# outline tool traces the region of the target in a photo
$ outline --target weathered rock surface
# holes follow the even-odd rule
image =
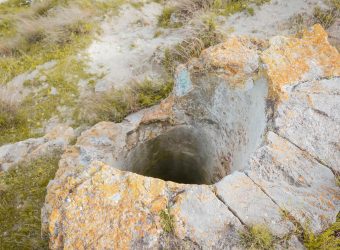
[[[286,140],[272,132],[267,133],[267,143],[256,152],[249,163],[250,167],[246,173],[257,185],[261,187],[268,196],[283,210],[290,213],[302,226],[306,226],[310,221],[312,230],[317,233],[323,230],[336,219],[336,215],[339,209],[339,187],[336,186],[334,175],[329,169],[316,161],[307,154]]]
[[[175,236],[183,240],[189,240],[198,246],[211,249],[230,248],[237,245],[238,241],[238,231],[242,229],[241,223],[238,218],[234,216],[227,206],[223,203],[214,195],[212,190],[207,186],[196,186],[188,186],[176,196],[170,209],[172,216],[174,216],[175,230]]]
[[[248,225],[267,225],[275,235],[283,236],[289,233],[289,231],[293,229],[293,225],[282,217],[282,213],[279,206],[265,193],[244,173],[236,172],[226,177],[214,186],[216,186],[216,194],[224,201],[226,205],[232,209],[243,222]]]
[[[135,246],[151,248],[159,245],[158,239],[163,232],[159,214],[167,206],[168,200],[166,187],[166,183],[160,180],[152,180],[134,174],[121,172],[110,166],[105,165],[101,163],[93,163],[79,177],[75,178],[69,177],[64,190],[72,190],[72,193],[68,193],[64,201],[59,208],[51,213],[49,230],[52,234],[53,242],[52,248],[79,249],[86,249],[95,245],[97,249],[104,249],[108,247],[116,249],[128,249]],[[63,241],[67,238],[67,242]]]
[[[319,26],[315,26],[312,32],[306,34],[303,39],[278,37],[273,39],[270,48],[262,52],[251,39],[233,38],[204,52],[201,57],[178,69],[174,93],[159,105],[132,115],[119,124],[101,122],[82,134],[74,146],[69,147],[59,163],[59,169],[54,180],[50,182],[43,212],[43,232],[50,235],[50,248],[55,249],[144,249],[170,248],[211,249],[240,249],[238,232],[247,226],[266,224],[275,236],[289,238],[290,249],[300,249],[301,245],[294,234],[294,223],[299,223],[303,227],[310,222],[310,229],[317,234],[333,223],[340,207],[340,192],[335,181],[335,172],[339,171],[339,100],[340,85],[338,52],[328,44],[326,34]],[[275,93],[269,103],[284,95],[273,107],[266,107],[267,79],[258,74],[263,67],[268,79],[269,89]],[[164,180],[173,180],[189,184],[180,184]]]
[[[311,31],[305,31],[302,38],[280,37],[280,36],[270,39],[270,47],[262,53],[261,58],[265,65],[268,77],[271,82],[270,87],[272,97],[281,98],[287,97],[286,96],[282,88],[285,84],[291,84],[299,82],[311,80],[324,77],[340,76],[340,56],[336,49],[330,45],[327,38],[327,34],[321,25],[314,25]]]
[[[339,112],[340,108],[339,87],[340,78],[334,78],[330,80],[323,80],[303,83],[292,86],[286,91],[290,98],[278,108],[278,115],[275,121],[275,128],[278,134],[308,153],[336,172],[340,172],[340,131]]]
[[[30,139],[16,143],[12,144],[5,145],[0,147],[0,171],[7,171],[11,167],[17,164],[22,161],[26,161],[36,159],[42,156],[48,155],[52,152],[59,150],[65,150],[69,143],[75,136],[74,130],[70,127],[59,125],[53,129],[47,134],[43,137],[34,139]]]

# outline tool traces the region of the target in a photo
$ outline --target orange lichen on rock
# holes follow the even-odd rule
[[[167,208],[168,200],[166,193],[166,183],[162,180],[147,178],[134,174],[122,172],[112,167],[97,162],[92,165],[100,169],[88,179],[74,187],[71,192],[67,195],[65,204],[52,211],[49,218],[50,221],[49,232],[51,236],[50,241],[50,247],[53,249],[65,248],[66,249],[87,249],[87,246],[93,246],[95,239],[95,244],[98,249],[103,249],[107,247],[109,242],[113,249],[129,249],[133,248],[134,239],[141,239],[145,237],[149,239],[151,246],[153,241],[157,239],[163,231],[159,217],[160,212]],[[67,238],[67,241],[63,242],[62,238]],[[62,233],[57,229],[62,227]],[[102,225],[110,226],[110,229],[107,228]]]
[[[169,97],[161,102],[160,105],[156,106],[145,113],[141,122],[143,124],[148,124],[157,121],[165,121],[170,119],[172,115],[172,108],[174,104],[174,98],[173,96],[169,96]]]
[[[257,47],[250,38],[242,37],[232,37],[223,43],[209,48],[203,51],[201,57],[204,65],[211,68],[216,69],[218,73],[221,73],[224,78],[228,79],[231,86],[243,86],[247,79],[251,77],[258,70],[259,64],[259,57]],[[217,70],[223,70],[220,72]]]
[[[270,82],[270,96],[274,99],[279,100],[286,97],[283,91],[283,86],[303,81],[311,80],[322,77],[340,76],[340,56],[337,50],[329,44],[326,31],[322,27],[321,25],[316,25],[309,31],[305,31],[301,39],[293,37],[288,38],[279,36],[270,40],[270,48],[262,53],[261,58],[266,67],[267,75]]]

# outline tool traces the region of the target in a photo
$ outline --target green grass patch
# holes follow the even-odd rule
[[[48,249],[48,241],[41,238],[41,209],[43,205],[46,193],[46,188],[48,183],[54,176],[57,169],[60,154],[57,153],[52,156],[43,158],[27,163],[22,163],[16,167],[11,169],[7,172],[0,173],[0,220],[1,224],[0,229],[0,249]]]
[[[38,66],[47,62],[54,60],[60,60],[76,54],[80,51],[88,46],[91,39],[90,30],[95,28],[88,24],[83,24],[83,28],[88,30],[84,33],[80,34],[75,33],[71,33],[68,42],[64,44],[47,44],[42,42],[40,43],[31,43],[25,42],[19,46],[23,47],[19,51],[14,51],[10,56],[0,57],[0,84],[5,84],[14,77],[24,72],[29,71],[34,69]]]
[[[98,29],[96,16],[101,16],[105,13],[116,13],[118,8],[123,2],[122,0],[116,0],[104,2],[86,0],[82,1],[78,0],[47,0],[30,5],[22,4],[24,1],[19,1],[11,0],[0,5],[0,84],[5,84],[15,76],[27,71],[35,69],[35,67],[49,61],[62,59],[71,55],[76,55],[82,49],[87,46],[92,35]],[[64,20],[69,18],[69,22]]]
[[[241,232],[240,235],[241,245],[247,249],[267,250],[274,249],[274,238],[270,231],[266,226],[260,225],[255,225],[246,230]]]
[[[309,231],[310,230],[305,230],[304,235],[304,243],[305,247],[309,250],[317,250],[321,249],[328,250],[335,250],[340,249],[340,212],[337,216],[337,219],[335,223],[321,234],[320,235],[316,235]]]
[[[254,15],[254,10],[251,6],[251,5],[255,5],[259,6],[265,3],[270,2],[270,0],[232,0],[228,1],[222,0],[214,0],[212,7],[212,8],[217,14],[226,16],[231,15],[232,15],[238,12],[247,11],[250,15]]]
[[[172,15],[176,12],[176,8],[174,7],[165,7],[162,12],[162,13],[158,18],[158,26],[162,28],[178,28],[184,25],[182,24],[184,23],[177,22],[179,23],[173,23],[171,20]]]
[[[169,209],[166,209],[160,212],[161,224],[164,231],[164,232],[168,233],[172,233],[174,230],[174,218],[172,214],[171,216]]]
[[[15,108],[16,112],[0,112],[0,123],[2,124],[0,132],[0,145],[28,139],[28,138],[41,136],[41,134],[34,132],[43,127],[44,122],[54,116],[62,118],[73,118],[71,117],[64,117],[59,111],[58,107],[67,107],[72,112],[77,107],[79,94],[77,83],[82,79],[87,79],[95,77],[94,75],[86,72],[86,62],[75,58],[71,54],[76,50],[85,47],[91,38],[79,37],[79,41],[75,39],[74,43],[55,51],[53,58],[60,57],[56,64],[52,69],[39,73],[46,76],[43,82],[37,78],[25,83],[25,86],[35,89],[39,89],[25,98],[19,106]],[[52,87],[58,92],[56,94],[52,94]],[[10,109],[8,106],[7,110],[14,110]]]
[[[20,106],[14,103],[6,102],[0,100],[0,146],[6,142],[11,141],[14,139],[20,139],[27,138],[30,134],[28,127],[27,118],[25,114],[21,109]]]

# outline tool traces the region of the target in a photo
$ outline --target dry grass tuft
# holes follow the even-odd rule
[[[215,1],[213,0],[183,0],[178,3],[176,7],[177,7],[177,11],[180,17],[185,19],[189,17],[191,17],[196,13],[202,10],[206,10],[210,9],[213,5]]]
[[[17,97],[12,94],[4,88],[0,88],[0,130],[4,131],[14,129],[23,125],[26,124],[26,118],[20,110],[20,108],[21,104],[19,102]]]
[[[183,63],[187,63],[190,59],[199,57],[202,51],[207,48],[213,46],[222,42],[225,40],[225,36],[217,30],[217,26],[213,15],[208,15],[200,19],[194,20],[195,24],[192,26],[196,28],[191,29],[191,35],[186,39],[180,43],[171,48],[166,49],[164,53],[163,65],[168,74],[171,76],[174,74],[176,69],[178,65]]]
[[[110,91],[99,93],[94,93],[86,97],[81,101],[80,106],[79,120],[85,123],[94,124],[101,121],[107,121],[120,122],[129,114],[140,110],[146,107],[149,107],[158,103],[169,95],[172,89],[173,83],[171,80],[166,82],[145,80],[144,82],[140,83],[129,84],[129,89],[119,90],[113,89]]]
[[[7,16],[8,20],[10,20],[14,30],[12,36],[4,37],[0,40],[0,55],[6,56],[10,56],[30,50],[31,47],[38,43],[42,43],[46,47],[56,45],[62,45],[68,43],[77,35],[90,33],[91,25],[87,22],[94,13],[89,9],[83,8],[76,4],[67,4],[67,1],[46,0],[48,1],[35,1],[27,10],[17,14]]]
[[[318,6],[315,7],[311,16],[306,13],[300,13],[293,17],[290,21],[290,25],[294,34],[295,32],[299,37],[302,33],[302,31],[315,24],[320,24],[326,29],[330,28],[334,23],[340,16],[340,2],[337,0],[328,0],[324,1],[327,7],[326,8],[322,8]]]
[[[325,29],[328,29],[334,23],[336,19],[340,17],[340,2],[337,0],[327,0],[326,3],[328,6],[328,8],[326,9],[321,9],[320,7],[316,7],[313,12],[314,23],[318,23],[322,25]]]

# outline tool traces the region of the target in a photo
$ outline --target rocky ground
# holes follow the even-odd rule
[[[157,248],[200,249],[297,249],[336,246],[338,238],[327,230],[336,220],[339,209],[340,138],[339,95],[340,91],[339,14],[335,1],[331,12],[328,2],[311,0],[285,1],[272,0],[243,2],[224,6],[215,1],[211,7],[201,6],[202,1],[133,1],[126,3],[115,1],[98,13],[93,13],[81,4],[81,16],[96,24],[96,29],[83,22],[71,41],[49,52],[47,46],[33,45],[49,56],[41,57],[27,50],[26,57],[3,54],[0,87],[0,104],[10,112],[4,116],[0,107],[0,219],[4,221],[0,234],[0,246],[5,249],[14,247],[45,248],[48,240],[50,249],[153,249]],[[33,196],[13,202],[10,197],[24,197],[15,193],[16,175],[27,164],[56,155],[61,157],[56,175],[48,186],[45,202],[46,179],[40,181],[43,194],[32,212],[30,203]],[[13,1],[9,0],[0,9],[7,18],[0,18],[1,43],[13,34],[6,24],[9,11],[14,11]],[[7,215],[10,208],[13,217],[26,219],[31,212],[36,219],[14,224]],[[8,119],[18,125],[8,127],[6,117],[15,112],[19,118]],[[52,8],[50,20],[62,13]],[[26,184],[36,190],[37,179]],[[329,238],[317,238],[325,229]],[[45,240],[39,238],[40,221]],[[16,11],[25,13],[27,7],[20,6]],[[31,241],[25,241],[25,236],[32,234]],[[71,13],[80,13],[74,6]],[[41,222],[40,208],[44,202]],[[4,47],[0,45],[0,52],[5,53]],[[31,65],[20,65],[20,60]],[[45,168],[52,169],[47,161]]]

